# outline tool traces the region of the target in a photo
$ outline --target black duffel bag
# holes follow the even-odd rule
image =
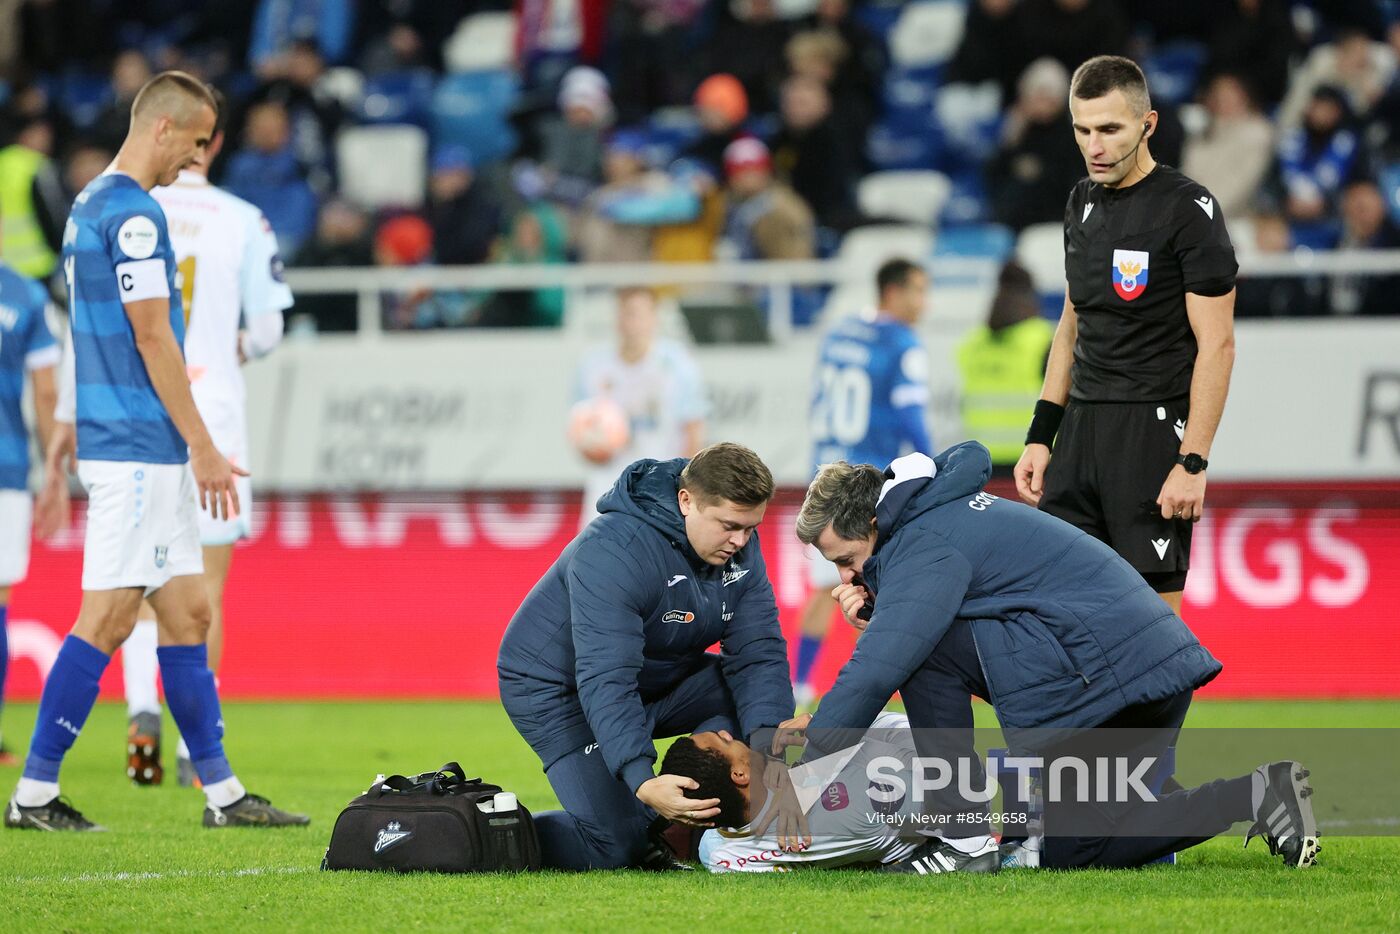
[[[410,777],[398,775],[380,779],[347,806],[337,819],[321,868],[329,870],[358,869],[364,870],[423,871],[450,873],[537,870],[540,866],[539,846],[532,815],[499,786],[468,777],[457,762],[449,762],[437,771]]]

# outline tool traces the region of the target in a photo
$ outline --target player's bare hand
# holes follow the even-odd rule
[[[1204,472],[1193,474],[1188,473],[1182,465],[1176,465],[1168,476],[1163,485],[1156,501],[1164,519],[1179,519],[1194,522],[1202,517],[1206,485],[1206,477]]]
[[[856,629],[863,633],[869,621],[859,618],[858,613],[870,599],[868,591],[862,586],[852,583],[843,583],[832,590],[831,595],[837,602],[846,621]]]
[[[698,799],[686,797],[684,791],[699,789],[699,784],[693,778],[664,774],[645,781],[636,791],[637,798],[664,818],[693,827],[713,827],[713,820],[720,812],[718,798]]]
[[[1044,487],[1044,477],[1051,458],[1050,448],[1043,444],[1027,444],[1013,471],[1018,495],[1028,504],[1038,506]]]
[[[771,750],[772,754],[781,756],[789,746],[805,746],[806,740],[803,734],[811,720],[811,713],[792,718],[780,724],[774,735]]]
[[[35,506],[34,525],[36,535],[42,539],[48,539],[70,523],[71,511],[67,472],[69,464],[74,463],[76,450],[76,431],[74,423],[57,421],[54,425],[45,455],[43,484]]]
[[[240,506],[234,477],[249,476],[247,471],[230,463],[212,444],[198,449],[191,448],[190,464],[196,482],[200,507],[207,510],[214,519],[230,519],[240,514]]]
[[[760,836],[776,823],[776,831],[780,848],[788,852],[799,852],[812,844],[807,818],[801,807],[791,781],[790,772],[785,766],[775,788],[768,792],[775,806],[766,809],[752,828],[755,835]]]

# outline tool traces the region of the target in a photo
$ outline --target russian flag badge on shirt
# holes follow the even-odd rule
[[[1148,280],[1149,253],[1142,251],[1120,250],[1115,248],[1112,263],[1112,277],[1113,287],[1118,296],[1126,301],[1133,301],[1145,291]]]

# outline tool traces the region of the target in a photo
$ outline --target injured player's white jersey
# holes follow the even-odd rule
[[[292,293],[284,281],[274,233],[259,208],[210,184],[202,174],[183,170],[174,184],[151,191],[165,213],[176,258],[186,320],[185,357],[195,403],[218,448],[226,453],[246,453],[246,389],[240,365],[240,329],[246,329],[250,336],[269,333],[264,324],[274,324],[271,345],[281,336],[281,312],[293,305]],[[272,350],[265,337],[262,346],[251,346],[250,357]],[[263,317],[276,315],[276,322]]]
[[[780,849],[775,821],[763,835],[754,835],[748,828],[707,830],[702,836],[698,853],[705,868],[714,872],[751,871],[786,871],[798,866],[832,867],[895,862],[909,855],[924,839],[917,836],[921,806],[907,793],[892,801],[883,801],[896,786],[872,787],[871,764],[878,757],[891,757],[900,763],[900,768],[881,767],[882,774],[901,774],[906,788],[911,788],[908,772],[915,753],[907,716],[886,712],[877,717],[865,739],[856,746],[791,769],[791,779],[804,806],[812,795],[817,797],[806,810],[812,843],[801,852],[789,853]],[[771,797],[759,812],[761,818],[772,803]]]

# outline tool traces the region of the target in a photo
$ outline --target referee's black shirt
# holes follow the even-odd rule
[[[1186,292],[1218,297],[1233,289],[1238,265],[1219,205],[1206,189],[1169,166],[1159,164],[1144,179],[1124,189],[1105,188],[1085,177],[1072,189],[1065,215],[1065,255],[1069,298],[1079,319],[1070,394],[1073,400],[1092,402],[1155,402],[1188,395],[1197,346],[1186,312]]]

